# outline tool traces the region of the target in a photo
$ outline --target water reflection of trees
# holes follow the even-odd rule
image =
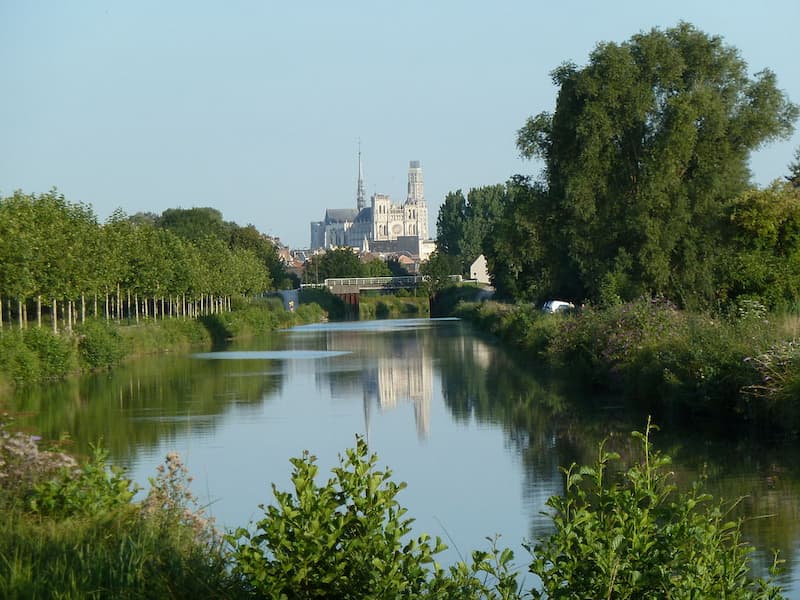
[[[436,338],[435,356],[441,372],[444,400],[456,420],[498,424],[504,428],[509,442],[522,458],[525,466],[525,495],[534,503],[543,503],[543,489],[563,490],[563,480],[558,468],[572,463],[591,464],[596,460],[599,442],[606,440],[607,448],[620,454],[624,462],[637,459],[639,445],[631,440],[630,431],[644,431],[647,416],[643,410],[616,398],[573,391],[569,381],[555,380],[542,373],[536,374],[530,358],[511,355],[492,342],[473,335]],[[653,439],[657,448],[671,456],[678,485],[687,486],[702,477],[706,478],[705,487],[715,498],[733,501],[742,498],[730,516],[744,518],[744,535],[758,550],[753,564],[763,572],[771,559],[771,549],[778,548],[789,565],[794,565],[800,529],[800,450],[789,442],[766,444],[756,436],[744,439],[739,432],[732,441],[717,431],[705,435],[703,424],[696,422],[692,431],[667,421]],[[548,520],[535,517],[531,526],[532,537],[547,535],[549,528]],[[542,478],[551,483],[543,488]]]
[[[196,360],[189,357],[169,355],[142,359],[108,373],[101,373],[43,386],[29,386],[17,391],[10,399],[7,407],[15,417],[16,425],[38,433],[46,440],[56,440],[66,435],[77,452],[87,454],[91,445],[99,442],[110,451],[113,460],[124,463],[131,463],[138,452],[152,449],[183,434],[209,435],[214,431],[217,416],[232,407],[260,406],[264,400],[280,391],[284,376],[282,364],[276,361],[224,361]]]

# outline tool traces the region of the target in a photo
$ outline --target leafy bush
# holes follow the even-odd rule
[[[326,314],[332,319],[341,319],[347,317],[349,309],[342,299],[332,293],[326,288],[306,288],[300,289],[299,298],[301,305],[313,303],[319,305]]]
[[[121,468],[109,465],[107,461],[108,453],[99,447],[93,447],[93,457],[78,468],[62,468],[57,476],[35,484],[28,500],[29,509],[35,513],[63,518],[78,515],[96,515],[128,505],[137,491]]]
[[[4,374],[8,381],[18,384],[37,380],[40,375],[39,355],[25,344],[22,333],[18,330],[4,330],[0,336],[0,369]]]
[[[100,320],[89,320],[77,327],[76,331],[79,337],[78,348],[81,360],[91,369],[104,368],[110,368],[120,362],[127,353],[126,345],[117,327]]]
[[[315,480],[318,470],[313,456],[305,452],[302,457],[292,459],[294,492],[281,492],[273,485],[276,504],[265,508],[266,517],[256,523],[256,533],[241,528],[228,538],[233,547],[234,570],[259,597],[281,598],[375,598],[416,597],[424,590],[434,554],[445,548],[438,538],[432,546],[427,536],[405,542],[404,538],[410,533],[412,520],[404,516],[406,512],[397,502],[396,495],[406,484],[395,484],[389,480],[391,472],[375,470],[376,455],[369,456],[365,441],[359,438],[355,449],[348,450],[325,485],[319,486]]]
[[[24,331],[23,339],[27,347],[37,354],[39,361],[39,379],[59,378],[77,370],[76,357],[70,336],[57,335],[44,328],[33,327]]]
[[[596,465],[565,468],[566,494],[548,499],[556,532],[532,549],[535,556],[529,570],[541,579],[541,588],[533,591],[533,598],[705,598],[754,599],[780,598],[779,590],[768,580],[754,579],[750,572],[750,549],[741,539],[740,522],[727,520],[728,507],[701,493],[699,483],[686,493],[677,490],[668,471],[670,459],[653,450],[649,438],[652,427],[649,422],[645,433],[633,432],[641,444],[643,458],[615,478],[609,467],[619,456],[600,447]]]

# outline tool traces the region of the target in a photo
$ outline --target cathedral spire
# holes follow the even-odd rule
[[[366,199],[364,181],[361,157],[361,142],[359,138],[358,161],[358,173],[357,196],[357,208],[359,212],[366,207]]]

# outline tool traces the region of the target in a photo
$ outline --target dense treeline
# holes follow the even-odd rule
[[[173,316],[190,317],[228,311],[234,298],[262,293],[285,281],[286,276],[274,244],[251,225],[244,227],[223,221],[220,213],[212,208],[169,209],[160,216],[138,214],[129,218],[119,210],[106,223],[100,224],[90,206],[70,202],[54,190],[40,195],[18,192],[0,200],[0,326],[16,323],[20,329],[47,321],[56,332],[60,325],[68,330],[89,316],[113,320]]]
[[[304,282],[318,284],[329,278],[358,277],[385,277],[410,275],[400,262],[395,258],[384,260],[374,257],[363,260],[350,248],[336,248],[314,256],[310,258],[306,265],[304,273]]]
[[[531,117],[518,133],[517,146],[524,157],[542,159],[545,168],[540,179],[516,176],[496,193],[502,200],[499,212],[480,210],[480,202],[463,201],[459,192],[448,197],[437,220],[438,247],[467,261],[475,255],[475,243],[481,243],[497,291],[507,297],[538,301],[553,296],[610,305],[644,296],[663,295],[688,308],[719,308],[740,299],[757,300],[770,307],[795,306],[800,300],[800,193],[796,185],[800,158],[791,166],[787,181],[762,190],[750,185],[749,155],[765,143],[790,136],[799,110],[779,89],[774,74],[767,69],[750,78],[737,50],[683,22],[674,28],[640,33],[624,43],[599,43],[585,67],[566,62],[551,73],[558,92],[555,111]]]

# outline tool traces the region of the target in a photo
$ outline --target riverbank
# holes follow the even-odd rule
[[[678,310],[668,302],[657,299],[639,301],[603,309],[588,307],[571,314],[545,314],[532,305],[460,301],[448,311],[522,351],[525,360],[569,373],[571,378],[592,388],[613,391],[651,411],[659,422],[670,421],[688,423],[698,415],[709,416],[723,424],[755,426],[773,434],[797,436],[800,432],[800,321],[796,316],[768,314],[756,304],[744,305],[734,314],[721,318]]]
[[[144,355],[184,350],[192,346],[221,344],[229,339],[321,320],[326,316],[323,309],[315,304],[302,304],[293,312],[286,312],[278,299],[265,299],[237,305],[229,312],[201,316],[195,319],[168,318],[159,320],[143,320],[138,323],[119,322],[91,319],[75,326],[73,330],[54,334],[49,328],[7,329],[0,332],[0,391],[29,383],[39,383],[95,370],[112,368],[120,363]]]
[[[550,497],[555,532],[532,547],[522,561],[541,583],[539,589],[527,589],[513,551],[499,547],[491,538],[489,550],[477,550],[448,569],[433,566],[437,555],[447,548],[440,539],[414,533],[396,496],[406,485],[394,483],[390,469],[381,469],[363,438],[357,437],[355,447],[344,451],[326,484],[318,480],[316,458],[307,452],[292,460],[292,490],[278,491],[260,521],[224,534],[216,530],[191,491],[188,473],[177,453],[169,453],[152,479],[144,500],[134,502],[135,488],[121,471],[108,465],[102,449],[82,463],[56,449],[40,450],[33,435],[7,432],[0,422],[0,596],[7,598],[61,597],[66,598],[322,598],[506,598],[510,600],[550,597],[567,590],[580,597],[626,597],[656,593],[743,599],[783,598],[770,579],[756,579],[751,572],[751,548],[741,540],[740,526],[697,488],[681,493],[674,489],[669,459],[650,447],[650,427],[630,439],[639,447],[637,457],[616,483],[602,474],[620,456],[603,451],[595,464],[568,469],[566,495]]]
[[[364,320],[394,318],[407,318],[426,317],[430,315],[430,303],[427,294],[417,296],[405,290],[398,290],[393,294],[377,294],[361,293],[359,300],[359,319]]]

